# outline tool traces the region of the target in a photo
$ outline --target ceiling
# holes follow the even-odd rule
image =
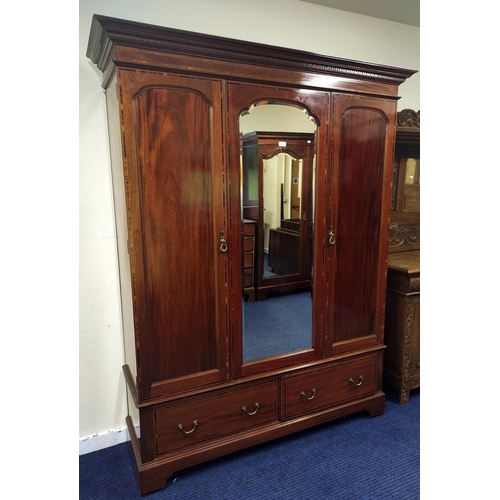
[[[301,0],[305,2],[324,6],[336,9],[364,15],[396,22],[413,26],[420,27],[420,0]]]

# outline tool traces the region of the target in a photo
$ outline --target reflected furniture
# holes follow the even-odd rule
[[[269,244],[268,265],[276,275],[294,274],[300,265],[300,234],[298,230],[289,229],[281,227],[271,228],[269,232]]]
[[[397,113],[397,124],[395,158],[393,176],[393,186],[388,266],[385,330],[385,342],[387,346],[384,356],[384,382],[398,391],[400,404],[408,403],[411,390],[420,387],[420,113],[407,109]]]
[[[212,36],[94,15],[86,54],[102,72],[107,106],[122,307],[128,414],[126,422],[142,494],[161,489],[175,471],[357,412],[380,415],[385,407],[382,379],[384,344],[383,333],[392,171],[398,88],[414,71]],[[244,273],[245,219],[260,220],[253,213],[243,215],[240,117],[254,105],[265,106],[276,102],[301,110],[316,126],[314,141],[316,169],[313,181],[314,207],[308,201],[305,215],[308,239],[312,236],[312,278],[310,347],[244,363],[242,277]],[[270,299],[246,305],[273,304]]]
[[[243,224],[243,293],[247,296],[247,300],[251,302],[255,300],[255,279],[254,275],[255,261],[255,232],[256,221],[244,219]]]
[[[255,287],[257,299],[264,300],[269,292],[283,292],[307,288],[311,286],[311,260],[312,180],[313,176],[314,134],[276,132],[268,131],[255,131],[243,135],[241,139],[243,187],[243,217],[252,217],[256,219],[256,250]],[[271,161],[279,159],[284,161],[289,160],[288,165],[279,165]],[[277,171],[281,168],[283,175],[277,180]],[[269,214],[275,215],[274,220]]]

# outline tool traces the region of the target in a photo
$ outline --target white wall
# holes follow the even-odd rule
[[[91,20],[94,13],[187,30],[293,48],[340,57],[419,70],[420,29],[414,27],[336,10],[295,0],[157,0],[80,0],[80,154],[80,426],[79,431],[81,439],[122,427],[126,416],[125,386],[121,369],[123,363],[116,250],[115,246],[111,180],[104,97],[100,73],[85,56]],[[401,86],[398,109],[420,109],[420,80],[418,72]]]

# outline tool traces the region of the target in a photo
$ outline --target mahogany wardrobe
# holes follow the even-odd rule
[[[124,376],[126,380],[129,414],[126,421],[138,471],[140,493],[147,493],[164,487],[172,472],[356,412],[365,411],[372,417],[384,412],[385,398],[382,388],[384,346],[384,317],[392,180],[398,88],[414,71],[195,33],[94,15],[86,55],[102,72],[107,104],[125,348]],[[269,131],[266,149],[244,154],[243,137]],[[307,147],[294,138],[294,133],[306,138]]]

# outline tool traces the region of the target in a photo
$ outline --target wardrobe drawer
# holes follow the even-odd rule
[[[372,355],[347,362],[332,364],[320,369],[306,371],[295,375],[285,376],[283,380],[283,419],[292,418],[336,404],[366,395],[376,390],[376,372],[377,368],[376,355]]]
[[[157,453],[160,454],[207,440],[238,432],[266,422],[277,420],[277,399],[276,380],[267,382],[249,387],[221,392],[187,402],[174,404],[158,409],[155,414],[157,437]]]

